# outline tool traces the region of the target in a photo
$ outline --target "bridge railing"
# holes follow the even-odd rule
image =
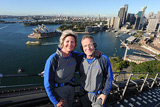
[[[156,74],[152,73],[153,74],[149,73],[140,73],[124,72],[113,72],[114,78],[113,84],[112,86],[112,90],[110,91],[116,92],[120,92],[121,90],[120,98],[121,96],[121,100],[123,98],[128,88],[129,89],[130,87],[134,87],[138,92],[143,92],[141,91],[145,88],[143,87],[153,88],[154,85],[160,86],[160,82],[159,73],[154,73]],[[39,85],[43,86],[43,83],[37,84],[28,84],[18,85],[2,86],[1,83],[1,79],[4,78],[27,77],[43,77],[43,73],[40,73],[36,74],[14,74],[6,75],[0,74],[0,89],[7,88],[19,87],[36,86],[41,86]],[[137,75],[142,75],[142,77],[140,79],[133,77]],[[152,78],[149,78],[149,74],[150,75],[154,75],[154,77],[152,76]],[[75,86],[77,87],[81,85],[79,85],[79,84]],[[78,76],[78,73],[77,74]]]
[[[153,88],[154,85],[160,86],[160,78],[158,77],[159,73],[140,73],[124,72],[116,72],[112,73],[114,74],[114,80],[113,84],[114,88],[116,88],[119,93],[120,89],[121,89],[122,92],[120,96],[122,100],[122,98],[123,98],[125,94],[127,89],[134,86],[135,88],[138,92],[142,92],[142,90],[143,90],[145,86],[150,89]],[[123,83],[121,80],[121,83],[119,83],[116,79],[116,78],[121,75],[126,75],[127,76],[122,76],[121,79],[122,81],[123,79]],[[143,79],[142,76],[140,79],[136,79],[136,81],[134,77],[136,75],[143,75]],[[150,77],[149,79],[149,75],[152,75],[151,79]]]

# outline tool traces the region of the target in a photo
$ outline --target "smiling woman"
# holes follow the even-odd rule
[[[69,30],[64,30],[66,31],[63,31],[61,36],[59,40],[60,42],[59,47],[56,52],[50,56],[46,62],[45,66],[44,75],[44,83],[45,89],[49,98],[53,104],[57,107],[63,106],[67,107],[71,107],[73,102],[74,94],[74,87],[71,85],[70,84],[74,82],[74,74],[76,67],[77,62],[73,56],[74,53],[70,53],[73,51],[77,44],[77,36],[73,31]]]

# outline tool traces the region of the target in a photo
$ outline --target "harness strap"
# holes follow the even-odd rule
[[[54,85],[54,88],[62,87],[67,85],[74,86],[73,82],[75,82],[75,78],[73,77],[69,82],[63,83],[56,83],[56,82],[52,85]]]
[[[103,93],[102,92],[102,90],[99,90],[95,92],[89,92],[87,93],[91,93],[95,95]]]
[[[91,93],[95,95],[100,94],[102,93],[102,89],[99,90],[94,92],[89,92],[83,89],[85,88],[81,87],[80,88],[82,89],[79,94],[79,96],[83,96],[88,93]]]

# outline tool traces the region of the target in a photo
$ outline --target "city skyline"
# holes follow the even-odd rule
[[[0,14],[1,15],[15,15],[19,16],[24,15],[57,15],[76,16],[91,16],[98,17],[99,14],[101,18],[102,17],[109,17],[118,16],[118,12],[120,8],[124,6],[126,4],[128,4],[128,13],[130,13],[137,14],[140,9],[141,11],[141,8],[147,6],[147,8],[145,12],[145,15],[149,15],[147,14],[152,11],[153,12],[156,14],[160,10],[159,6],[160,2],[159,0],[152,0],[154,1],[148,0],[109,0],[111,1],[105,0],[83,0],[79,1],[67,0],[69,1],[63,0],[54,1],[48,0],[29,0],[25,1],[19,0],[3,0],[5,1],[1,1]]]

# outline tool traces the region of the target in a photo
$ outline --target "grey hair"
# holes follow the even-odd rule
[[[77,45],[77,35],[74,31],[70,30],[64,30],[62,33],[61,37],[59,38],[59,42],[60,42],[58,46],[58,47],[62,49],[64,42],[64,41],[67,36],[71,36],[75,38],[75,48]]]
[[[93,43],[95,43],[95,41],[93,37],[94,36],[88,35],[86,35],[82,37],[81,42],[81,44],[83,40],[87,38],[92,39]]]

